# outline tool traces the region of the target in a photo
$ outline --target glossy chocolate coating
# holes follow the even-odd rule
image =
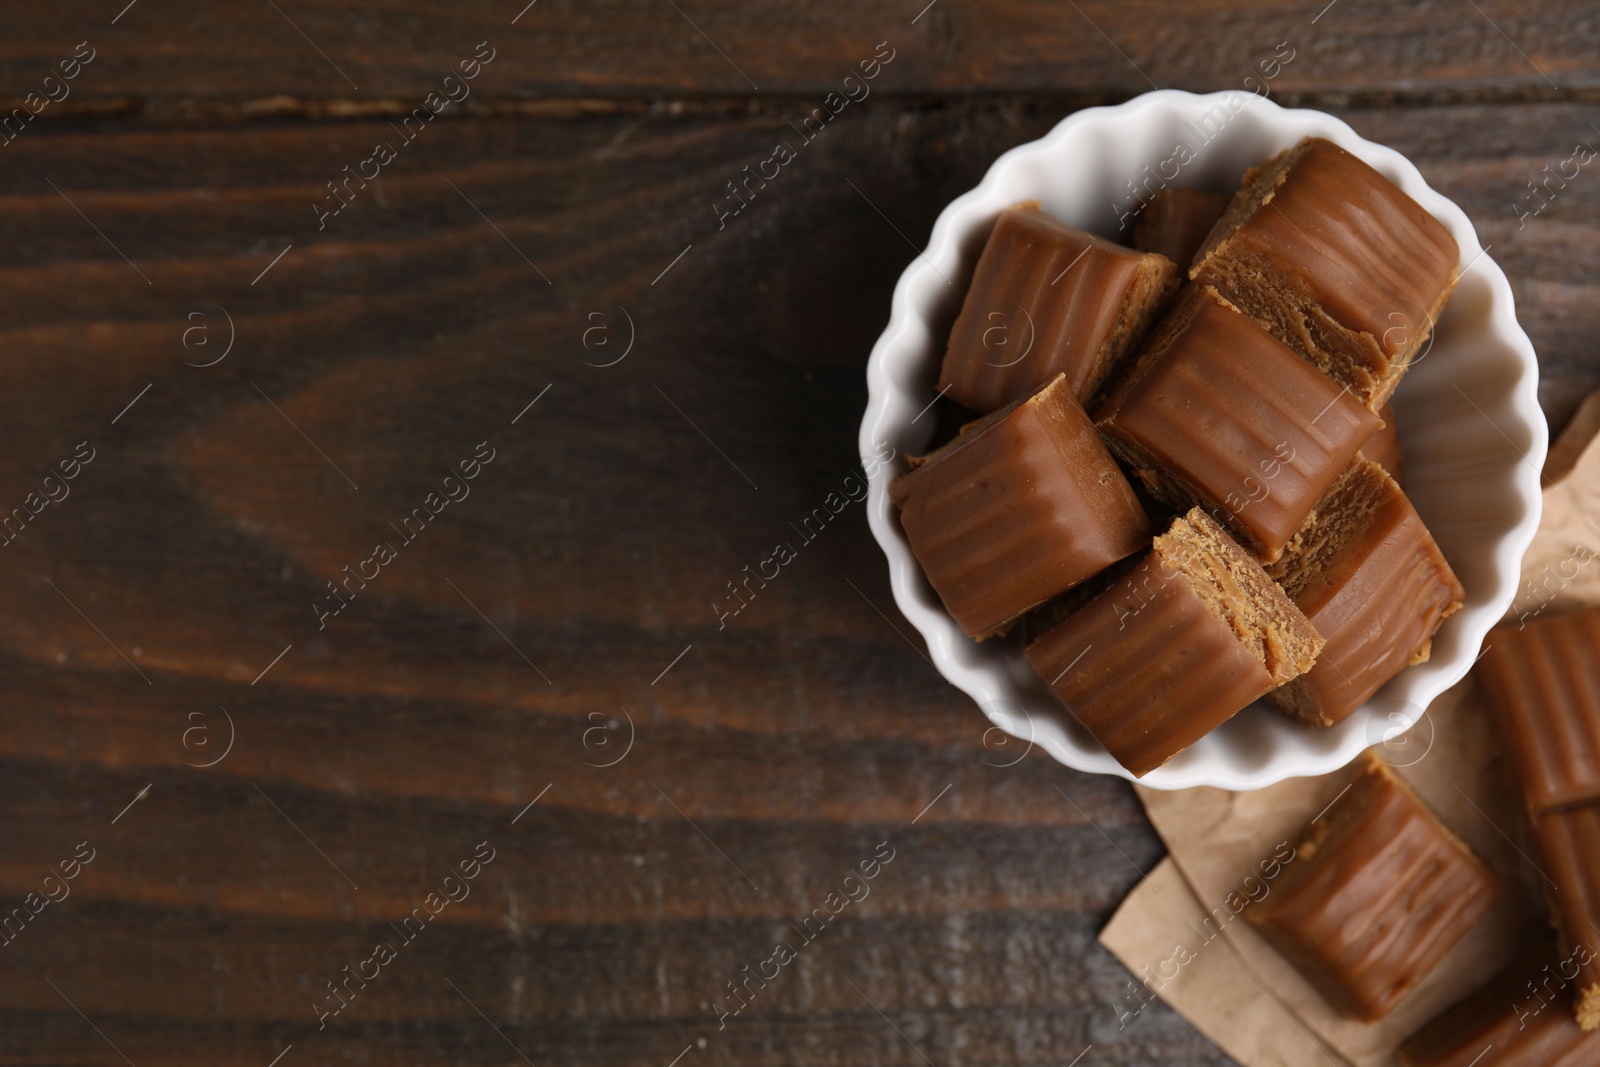
[[[1522,622],[1507,623],[1491,632],[1477,673],[1491,712],[1497,722],[1530,812],[1600,799],[1600,609],[1588,608]]]
[[[1396,422],[1396,416],[1391,405],[1385,404],[1378,413],[1384,423],[1362,447],[1362,452],[1366,457],[1379,465],[1398,483],[1403,483],[1404,463]]]
[[[1600,804],[1587,804],[1534,817],[1535,834],[1544,865],[1548,894],[1553,898],[1552,917],[1561,936],[1563,950],[1570,953],[1582,948],[1586,961],[1578,969],[1574,999],[1576,1020],[1584,1030],[1595,1030],[1600,1024]]]
[[[1141,358],[1132,388],[1120,389],[1097,421],[1158,496],[1186,493],[1245,536],[1263,559],[1274,560],[1311,509],[1381,423],[1376,415],[1250,320],[1205,290],[1189,296],[1182,310],[1194,314],[1159,354]]]
[[[1147,545],[1151,530],[1136,497],[1061,375],[1031,397],[968,427],[955,441],[922,460],[890,485],[910,547],[947,609],[968,635],[981,638],[1001,631],[1026,611]]]
[[[1314,667],[1289,685],[1295,696],[1293,711],[1323,726],[1340,722],[1372,696],[1380,686],[1425,652],[1443,619],[1461,605],[1465,592],[1405,493],[1376,464],[1359,459],[1331,494],[1332,506],[1361,511],[1359,520],[1345,523],[1333,535],[1335,543],[1290,590],[1292,597],[1327,643]],[[1297,553],[1299,534],[1284,559]],[[1317,555],[1321,545],[1306,545],[1306,551]]]
[[[1364,753],[1351,788],[1306,830],[1290,863],[1268,897],[1246,911],[1247,917],[1340,1009],[1366,1022],[1382,1018],[1422,980],[1478,921],[1499,893],[1494,878],[1375,757]]]
[[[1489,984],[1447,1010],[1406,1041],[1397,1055],[1402,1067],[1592,1067],[1600,1062],[1600,1031],[1584,1032],[1574,1021],[1568,996],[1576,965],[1572,958],[1557,959],[1553,959],[1543,967],[1531,965],[1509,968]]]
[[[1262,663],[1243,647],[1230,628],[1195,595],[1187,580],[1152,552],[1117,585],[1027,648],[1027,659],[1086,728],[1123,765],[1138,777],[1150,772],[1272,688],[1273,682]]]
[[[1430,329],[1429,314],[1453,282],[1460,248],[1443,225],[1379,172],[1333,142],[1314,138],[1283,173],[1282,181],[1228,239],[1233,250],[1275,265],[1279,283],[1296,286],[1345,328],[1370,335],[1392,357]]]
[[[1221,218],[1231,199],[1231,194],[1192,189],[1166,188],[1157,192],[1143,208],[1134,229],[1133,246],[1142,251],[1163,254],[1184,272],[1217,221]]]
[[[1060,372],[1065,374],[1071,391],[1083,402],[1097,390],[1111,364],[1135,341],[1154,309],[1154,302],[1175,278],[1175,267],[1163,258],[1136,252],[1067,226],[1031,206],[1002,211],[980,258],[961,312],[952,329],[938,384],[952,400],[986,413],[1028,394]]]
[[[1307,668],[1321,643],[1315,632],[1259,566],[1212,521],[1197,509],[1177,520],[1132,570],[1027,647],[1028,661],[1078,719],[1120,763],[1138,777],[1155,769],[1257,698]]]

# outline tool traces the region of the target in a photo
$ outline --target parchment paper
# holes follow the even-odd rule
[[[1337,1051],[1309,1034],[1303,1024],[1287,1022],[1278,1001],[1245,983],[1238,957],[1228,942],[1219,940],[1203,950],[1162,987],[1159,996],[1234,1059],[1253,1067],[1301,1067],[1307,1064],[1351,1067]],[[1177,941],[1195,938],[1190,924],[1202,924],[1205,914],[1171,858],[1165,858],[1133,890],[1101,934],[1101,939],[1135,974],[1144,963],[1165,958]],[[1146,987],[1130,981],[1110,1006],[1122,1027],[1139,1027],[1143,1001],[1157,996]]]
[[[1249,898],[1265,899],[1272,889],[1260,866],[1330,804],[1337,803],[1351,772],[1290,781],[1246,794],[1206,788],[1173,792],[1138,788],[1148,816],[1169,848],[1169,857],[1128,897],[1099,938],[1140,980],[1108,1008],[1123,1026],[1138,1026],[1139,997],[1159,996],[1246,1067],[1298,1067],[1325,1062],[1340,1067],[1391,1067],[1398,1044],[1434,1015],[1476,988],[1547,933],[1538,871],[1490,722],[1471,677],[1436,699],[1422,720],[1401,737],[1375,738],[1377,751],[1500,878],[1503,893],[1484,920],[1390,1016],[1375,1025],[1355,1022],[1331,1007],[1245,920]],[[1512,621],[1600,601],[1600,443],[1592,440],[1600,423],[1600,392],[1587,400],[1551,454],[1541,527],[1524,561],[1522,591],[1507,618]]]

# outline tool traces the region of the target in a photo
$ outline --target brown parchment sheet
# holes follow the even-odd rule
[[[1259,936],[1244,918],[1252,900],[1265,899],[1280,868],[1269,861],[1288,855],[1302,828],[1341,796],[1351,772],[1291,780],[1246,794],[1206,788],[1167,792],[1136,787],[1149,817],[1170,853],[1127,898],[1099,938],[1136,976],[1108,1007],[1122,1026],[1137,1026],[1141,1004],[1159,996],[1245,1067],[1292,1067],[1323,1062],[1341,1067],[1392,1067],[1396,1048],[1419,1027],[1549,935],[1537,868],[1493,728],[1471,676],[1433,702],[1425,716],[1406,734],[1376,740],[1376,750],[1500,878],[1503,893],[1486,917],[1386,1019],[1369,1025],[1343,1016]],[[1600,392],[1588,399],[1550,452],[1540,529],[1525,558],[1522,585],[1508,622],[1600,601],[1600,399]]]

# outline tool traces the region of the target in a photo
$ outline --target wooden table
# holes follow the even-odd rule
[[[1128,976],[1094,941],[1099,925],[1162,851],[1128,787],[1004,749],[971,704],[938,677],[890,599],[883,560],[853,503],[734,617],[714,605],[854,469],[866,354],[886,320],[891,288],[946,202],[975,183],[995,157],[1079,108],[1161,88],[1237,88],[1283,45],[1294,53],[1270,84],[1279,101],[1327,109],[1407,155],[1471,216],[1507,274],[1543,367],[1542,398],[1557,427],[1600,374],[1600,162],[1535,200],[1528,184],[1600,139],[1595,4],[1346,0],[1287,3],[956,0],[803,5],[722,0],[479,0],[443,5],[99,0],[71,11],[9,2],[0,36],[8,140],[0,147],[0,508],[17,508],[0,555],[0,905],[18,909],[0,948],[0,1064],[865,1064],[1218,1064],[1230,1062],[1171,1012],[1153,1009],[1119,1030],[1115,1005]],[[726,185],[756,166],[863,61],[888,54],[875,80],[735,216]]]

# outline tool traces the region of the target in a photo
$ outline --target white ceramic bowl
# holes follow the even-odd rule
[[[895,288],[889,325],[874,347],[867,369],[869,399],[858,442],[870,478],[869,520],[888,559],[893,592],[901,611],[925,638],[933,661],[948,680],[969,694],[997,727],[1079,770],[1132,777],[1064,710],[1010,640],[974,643],[951,620],[909,549],[886,489],[907,455],[925,450],[935,429],[931,403],[947,337],[994,217],[1006,207],[1032,199],[1061,221],[1114,239],[1130,196],[1127,183],[1148,164],[1154,174],[1182,142],[1196,153],[1169,184],[1232,190],[1245,170],[1312,134],[1336,142],[1380,171],[1444,224],[1461,247],[1462,277],[1435,330],[1432,346],[1406,376],[1394,399],[1405,460],[1405,487],[1466,589],[1466,605],[1440,628],[1429,662],[1404,669],[1362,708],[1331,730],[1301,724],[1258,702],[1141,781],[1159,789],[1207,785],[1239,790],[1336,770],[1372,744],[1389,741],[1423,717],[1430,700],[1464,676],[1516,592],[1522,556],[1538,524],[1541,506],[1539,474],[1547,449],[1547,427],[1536,397],[1537,363],[1532,346],[1515,319],[1509,282],[1482,248],[1464,211],[1429,187],[1413,165],[1392,149],[1362,139],[1344,122],[1317,111],[1284,109],[1252,93],[1237,91],[1203,96],[1162,89],[1115,107],[1089,109],[1071,115],[1040,140],[1019,146],[996,160],[980,184],[948,205],[933,227],[927,250],[908,266]],[[871,460],[885,443],[895,448],[896,462],[883,467]]]

